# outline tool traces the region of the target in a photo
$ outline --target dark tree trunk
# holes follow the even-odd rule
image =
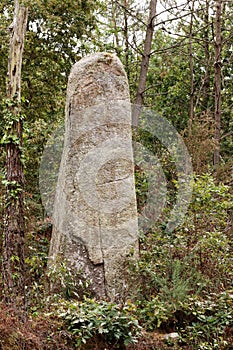
[[[26,8],[20,6],[18,0],[15,0],[15,5],[14,18],[11,27],[10,48],[8,64],[8,79],[7,86],[8,110],[10,117],[6,121],[7,125],[6,160],[6,200],[4,220],[4,236],[3,259],[3,274],[6,300],[9,302],[15,302],[24,303],[24,291],[25,287],[24,282],[24,201],[23,197],[24,175],[22,157],[22,118],[20,109],[21,97],[21,76],[22,58],[27,22],[27,18],[28,12]]]
[[[120,57],[120,47],[121,47],[119,38],[118,31],[119,30],[117,24],[117,4],[116,6],[115,1],[111,1],[111,10],[112,24],[114,32],[114,36],[115,42],[112,44],[114,44],[117,55]]]
[[[189,133],[191,134],[193,120],[194,118],[194,71],[193,52],[193,27],[194,7],[194,0],[193,0],[191,5],[190,6],[191,17],[190,20],[189,39],[189,57],[190,77],[190,98],[189,117]]]
[[[136,95],[134,102],[133,115],[133,120],[136,124],[140,113],[140,108],[143,104],[144,95],[146,88],[146,81],[149,64],[149,63],[151,52],[153,35],[154,31],[154,25],[155,21],[156,11],[157,0],[151,0],[150,3],[150,10],[148,23],[146,33],[146,38],[145,38],[143,54],[141,64],[139,80]]]
[[[125,68],[129,81],[130,79],[130,75],[129,58],[129,41],[128,24],[128,19],[127,12],[126,10],[128,5],[127,0],[124,0],[124,29],[123,34],[124,32],[125,46]]]
[[[210,58],[209,39],[209,29],[210,25],[209,16],[209,9],[210,5],[209,4],[209,0],[206,0],[205,14],[204,17],[205,28],[204,35],[204,41],[205,61],[205,71],[206,71],[204,80],[203,93],[203,108],[204,110],[208,110],[209,106],[210,94],[210,79],[211,81],[210,74]]]
[[[214,139],[215,143],[214,148],[214,158],[213,162],[216,169],[220,162],[220,149],[221,127],[221,51],[222,47],[221,28],[222,6],[222,0],[216,0],[216,8],[215,29],[216,33],[215,34],[216,37],[215,42],[215,76],[214,83],[215,105],[215,134]]]

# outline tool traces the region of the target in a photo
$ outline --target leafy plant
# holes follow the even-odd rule
[[[91,280],[85,280],[82,275],[81,271],[75,271],[69,263],[61,257],[57,259],[56,263],[50,265],[48,269],[47,276],[50,282],[50,291],[54,293],[59,297],[62,297],[67,299],[76,298],[81,299],[85,295],[89,294],[90,290]]]
[[[186,343],[193,343],[193,349],[225,349],[227,345],[229,345],[225,338],[225,334],[227,327],[233,327],[233,309],[232,294],[225,292],[223,292],[218,295],[214,294],[206,296],[205,299],[195,298],[189,298],[183,306],[185,311],[193,321],[181,330],[182,338]]]
[[[149,301],[141,303],[138,304],[141,308],[139,312],[139,319],[140,319],[142,323],[144,328],[150,331],[155,330],[153,329],[158,328],[163,324],[173,317],[173,312],[172,308],[163,301],[160,300],[158,296],[155,297]]]
[[[93,299],[84,298],[84,301],[80,302],[75,302],[59,301],[57,315],[65,321],[69,331],[76,336],[76,342],[77,346],[81,346],[81,344],[85,344],[88,340],[94,337],[102,338],[107,342],[115,346],[119,343],[119,346],[123,344],[126,345],[137,342],[137,338],[141,335],[141,328],[135,316],[135,307],[132,303],[128,302],[123,305],[119,305],[112,302],[102,301],[97,301]]]

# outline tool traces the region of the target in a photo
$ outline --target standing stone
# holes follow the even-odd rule
[[[53,223],[53,229],[49,255],[51,260],[56,262],[57,257],[62,254],[76,271],[82,271],[83,275],[92,280],[92,284],[96,297],[102,298],[106,296],[112,299],[119,296],[125,287],[125,263],[129,255],[138,256],[138,229],[135,190],[131,126],[131,110],[128,83],[123,66],[117,57],[108,53],[97,53],[80,60],[73,67],[68,81],[65,128],[64,148],[60,168],[54,206]]]

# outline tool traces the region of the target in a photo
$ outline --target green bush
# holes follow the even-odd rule
[[[185,327],[181,329],[182,339],[185,343],[192,344],[194,350],[205,349],[205,350],[212,349],[227,349],[231,342],[228,342],[225,335],[227,328],[233,327],[233,295],[226,292],[223,292],[219,294],[206,295],[205,299],[195,298],[189,298],[183,306],[184,311],[187,315],[187,319]]]
[[[84,301],[71,302],[63,301],[59,301],[57,315],[64,320],[67,325],[69,331],[76,336],[76,342],[77,346],[81,346],[81,344],[85,344],[88,340],[94,337],[98,337],[111,344],[127,345],[131,343],[135,343],[141,332],[141,328],[135,316],[135,306],[129,302],[123,305],[119,305],[111,302],[103,301],[97,301],[93,299],[84,298]]]

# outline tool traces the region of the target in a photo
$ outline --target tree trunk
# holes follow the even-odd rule
[[[124,0],[124,28],[123,30],[125,42],[125,68],[128,78],[129,81],[130,79],[130,75],[129,58],[129,41],[128,24],[128,18],[126,8],[127,10],[128,5],[127,0]]]
[[[23,196],[24,176],[22,158],[22,118],[20,109],[21,97],[21,76],[22,58],[27,22],[27,18],[28,12],[26,8],[20,6],[19,1],[15,0],[15,7],[13,23],[10,27],[11,32],[10,41],[10,48],[8,64],[8,79],[7,86],[8,108],[8,120],[6,120],[6,172],[6,201],[4,217],[4,236],[3,259],[3,273],[5,293],[5,297],[8,302],[24,304],[24,291],[25,287],[24,278],[24,209]]]
[[[150,2],[150,6],[149,19],[146,32],[146,36],[144,46],[143,55],[141,63],[140,74],[139,79],[138,86],[135,99],[134,101],[133,116],[133,121],[136,125],[140,113],[141,107],[143,103],[144,94],[146,89],[146,80],[151,52],[153,35],[154,31],[154,25],[155,21],[156,11],[157,0],[151,0]]]
[[[214,156],[213,162],[216,169],[220,162],[220,149],[221,127],[221,51],[222,45],[221,30],[222,0],[216,0],[216,4],[215,31],[216,31],[215,36],[216,36],[215,43],[215,73],[214,86],[215,92],[214,90],[215,98],[215,134],[214,139],[215,143]]]
[[[117,18],[116,20],[117,15],[116,10],[117,12],[117,7],[115,3],[115,1],[111,1],[111,10],[112,24],[114,32],[114,36],[115,42],[113,42],[117,54],[120,58],[120,46],[121,48],[118,32],[119,30],[117,24]]]
[[[194,0],[193,0],[190,8],[191,16],[190,21],[189,40],[189,57],[190,77],[190,98],[189,117],[189,134],[191,134],[192,129],[192,125],[194,117],[194,71],[193,52],[193,27],[194,7]]]
[[[210,25],[209,18],[209,10],[210,6],[209,4],[209,0],[206,0],[205,10],[204,21],[205,26],[204,37],[204,42],[205,62],[205,73],[203,91],[203,109],[207,111],[209,107],[210,91],[210,59],[209,40],[209,29]]]

